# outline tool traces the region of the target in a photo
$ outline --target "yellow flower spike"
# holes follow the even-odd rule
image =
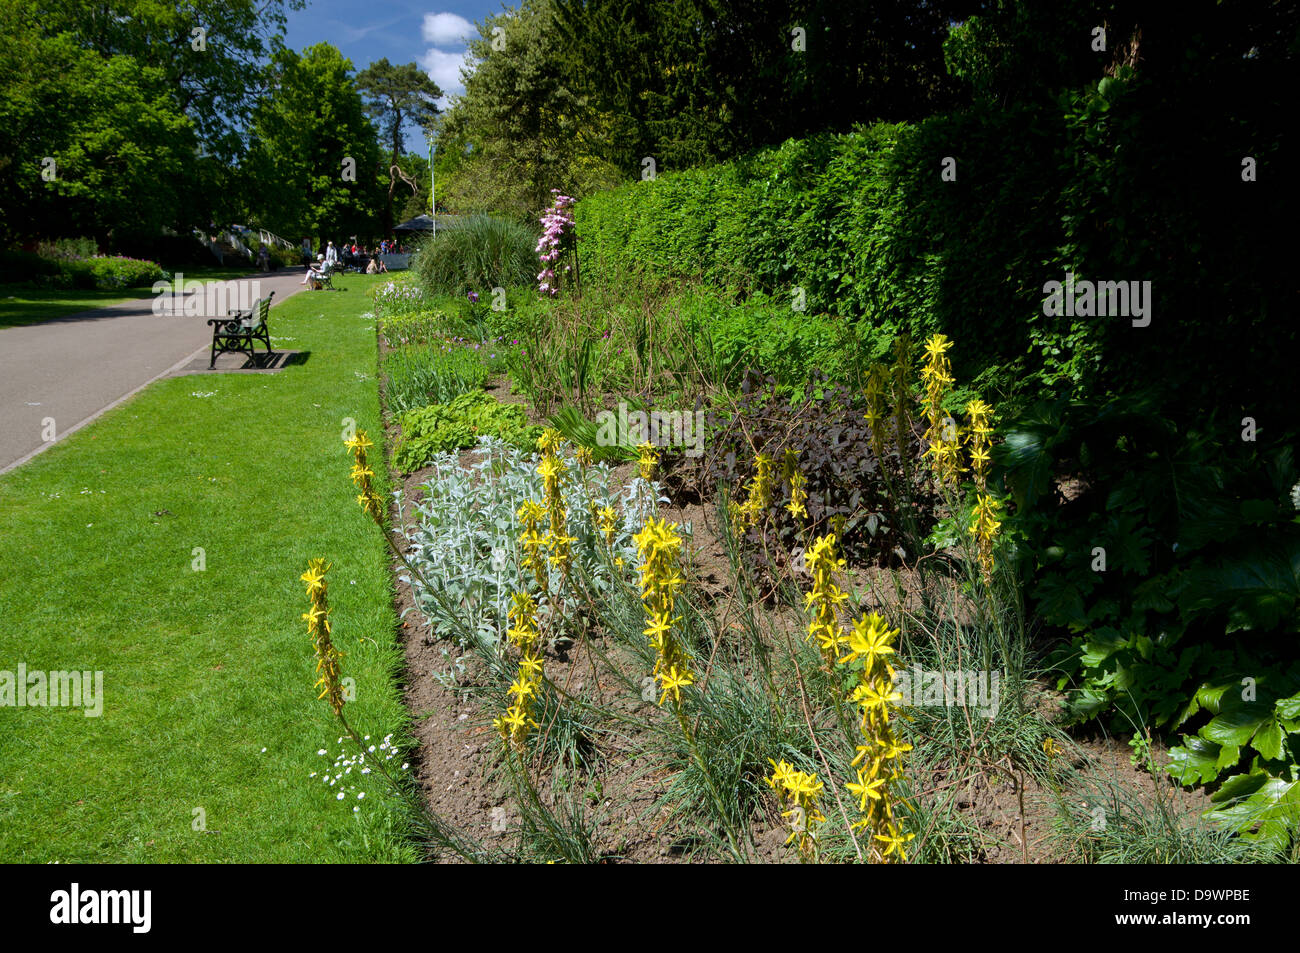
[[[345,701],[342,687],[340,661],[341,655],[331,641],[331,628],[328,618],[330,611],[327,602],[327,586],[325,575],[330,567],[323,559],[311,559],[308,565],[308,569],[300,578],[306,585],[311,608],[303,617],[308,623],[308,629],[317,658],[316,672],[322,673],[314,687],[324,687],[318,698],[328,698],[330,706],[336,715],[340,715]]]
[[[513,700],[504,715],[494,720],[494,725],[505,740],[520,747],[526,740],[530,727],[535,728],[536,724],[531,715],[532,707],[538,696],[544,677],[544,664],[537,646],[540,638],[535,615],[537,606],[532,594],[517,591],[512,594],[506,617],[514,625],[506,631],[508,640],[519,649],[521,654],[516,678],[506,692]]]
[[[314,597],[317,592],[324,594],[326,589],[326,585],[324,577],[330,566],[322,559],[311,559],[309,563],[308,571],[301,575],[300,579],[307,583],[308,596]]]
[[[375,445],[369,439],[365,431],[361,430],[356,432],[352,438],[344,441],[345,447],[354,453],[359,453],[363,454]]]
[[[536,525],[546,514],[545,510],[538,502],[531,500],[527,500],[523,502],[515,513],[522,523]]]
[[[548,428],[544,429],[537,441],[537,447],[540,452],[544,454],[554,454],[564,441],[563,435],[553,428]]]
[[[653,480],[661,457],[654,445],[648,441],[637,446],[639,455],[638,462],[638,470],[641,478],[648,481]]]

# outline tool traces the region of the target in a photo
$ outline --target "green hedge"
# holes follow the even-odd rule
[[[1077,396],[1115,393],[1135,380],[1162,380],[1192,416],[1229,399],[1256,408],[1274,397],[1264,380],[1286,374],[1296,355],[1285,243],[1297,210],[1296,186],[1280,173],[1247,185],[1239,175],[1244,151],[1276,170],[1290,139],[1258,134],[1279,122],[1278,117],[1203,113],[1199,103],[1183,103],[1140,83],[1111,81],[1048,102],[972,109],[911,124],[879,124],[850,133],[797,140],[730,163],[662,175],[585,198],[575,208],[584,281],[616,282],[631,274],[661,280],[700,279],[739,294],[763,290],[793,303],[794,288],[802,287],[808,311],[843,316],[882,334],[944,332],[954,339],[956,371],[995,398],[1028,397],[1065,387]],[[1043,315],[1044,283],[1064,280],[1067,271],[1090,280],[1150,280],[1155,301],[1151,326],[1137,328],[1125,317],[1050,317]],[[941,179],[942,162],[956,159],[956,181]]]
[[[155,262],[120,256],[109,256],[86,258],[54,258],[21,251],[0,251],[0,282],[32,285],[39,287],[111,290],[146,286],[163,279],[164,273],[161,267]]]

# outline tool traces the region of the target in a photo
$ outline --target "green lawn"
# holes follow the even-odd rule
[[[311,556],[327,557],[335,639],[344,654],[343,675],[356,679],[356,700],[348,706],[352,723],[375,740],[404,730],[407,717],[394,681],[401,659],[382,535],[357,506],[341,435],[346,417],[376,435],[380,432],[373,319],[363,317],[375,279],[353,276],[346,292],[296,295],[272,310],[274,336],[290,349],[311,352],[307,361],[274,375],[218,374],[165,379],[0,480],[4,540],[0,558],[0,671],[103,670],[103,715],[94,719],[78,709],[0,707],[0,859],[25,862],[259,862],[407,860],[404,817],[373,776],[343,801],[310,773],[332,765],[341,731],[313,689],[314,663],[302,616],[306,603],[300,576]],[[195,547],[205,550],[206,570],[193,569]],[[196,808],[204,811],[207,831],[196,831]]]
[[[11,284],[0,284],[0,328],[27,325],[54,318],[103,307],[125,301],[152,297],[153,293],[150,288],[141,288],[114,290],[74,289],[43,289]],[[183,269],[186,280],[195,279],[206,281],[228,280],[258,274],[246,267],[201,266]]]

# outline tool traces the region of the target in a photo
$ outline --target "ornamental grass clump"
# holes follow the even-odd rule
[[[816,774],[799,771],[784,760],[778,762],[769,760],[774,772],[764,780],[776,793],[790,832],[785,845],[797,840],[801,859],[815,863],[817,859],[817,839],[819,827],[827,821],[818,804],[824,787]]]
[[[645,524],[643,530],[634,537],[640,562],[641,585],[647,623],[645,633],[656,653],[657,658],[652,674],[659,692],[658,705],[662,707],[670,698],[682,724],[683,732],[689,734],[681,707],[681,688],[693,683],[695,679],[688,655],[674,629],[682,620],[674,615],[677,590],[685,583],[679,571],[679,554],[684,543],[675,525],[652,517]]]
[[[862,741],[851,764],[857,771],[856,780],[845,786],[855,796],[861,817],[852,825],[855,830],[864,830],[870,835],[869,858],[886,863],[892,857],[903,863],[906,859],[905,846],[915,835],[900,833],[896,810],[903,802],[895,788],[903,778],[899,758],[913,746],[900,743],[894,735],[891,722],[900,712],[898,704],[903,698],[893,687],[894,670],[888,661],[895,651],[891,644],[900,632],[889,629],[882,616],[872,613],[855,621],[851,632],[844,641],[847,652],[836,662],[858,670],[857,679],[849,700],[857,706],[861,715],[858,726]]]
[[[511,625],[507,634],[510,644],[516,647],[520,654],[517,675],[508,688],[510,704],[505,713],[494,720],[494,726],[504,739],[517,747],[522,746],[531,728],[536,728],[537,724],[533,717],[534,706],[544,682],[544,664],[541,645],[541,638],[536,619],[536,603],[528,593],[518,592],[513,594],[508,616]]]

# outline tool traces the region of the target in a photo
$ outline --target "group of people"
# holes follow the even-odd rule
[[[361,268],[363,261],[366,274],[387,274],[388,268],[379,256],[393,252],[399,245],[393,241],[383,241],[368,252],[354,242],[350,244],[345,243],[341,250],[330,240],[326,248],[312,260],[310,239],[304,239],[303,248],[307,260],[307,272],[302,282],[314,290],[320,287],[329,274],[340,266]]]

